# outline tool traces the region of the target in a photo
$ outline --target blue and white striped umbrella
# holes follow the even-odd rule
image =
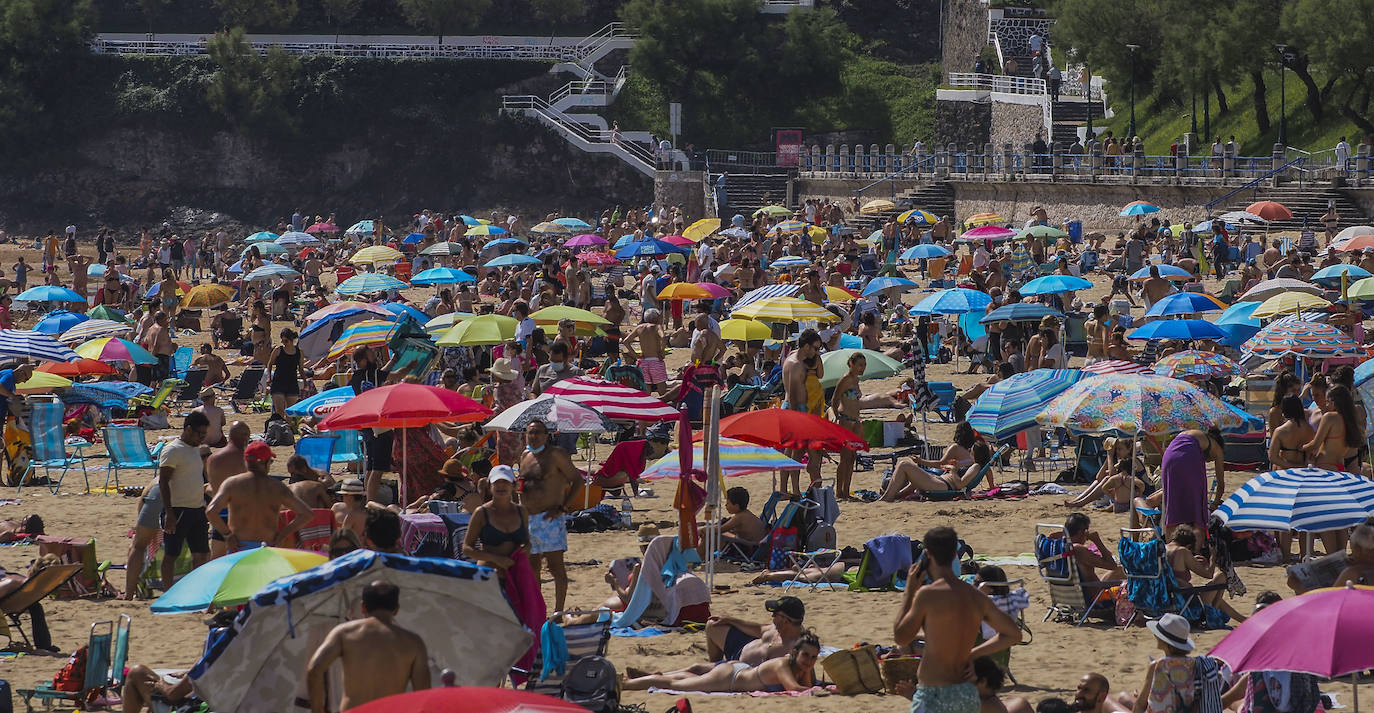
[[[296,231],[291,231],[283,234],[274,241],[276,244],[289,247],[322,245],[322,241],[310,234]]]
[[[243,278],[245,282],[272,279],[294,280],[295,278],[301,276],[299,272],[291,268],[281,264],[271,263],[258,268],[249,273]]]
[[[993,385],[980,395],[967,415],[967,420],[975,430],[997,440],[1008,438],[1035,425],[1038,413],[1056,396],[1089,375],[1077,369],[1037,369],[1016,374]]]
[[[768,266],[771,268],[779,268],[800,267],[809,266],[812,262],[803,256],[784,256],[773,262]]]
[[[980,291],[962,288],[951,288],[938,291],[921,300],[909,311],[913,314],[921,315],[942,314],[959,314],[982,310],[991,302],[990,296]]]
[[[246,243],[251,244],[266,242],[271,242],[277,240],[279,236],[275,233],[268,231],[258,231],[244,238]]]
[[[800,285],[784,283],[768,285],[754,289],[742,296],[734,305],[734,309],[738,309],[760,300],[775,297],[792,296],[800,291]]]
[[[7,329],[0,329],[0,358],[23,358],[41,361],[74,362],[82,358],[70,348],[60,343],[51,335],[36,331]]]
[[[1223,523],[1234,530],[1265,530],[1318,532],[1355,526],[1374,514],[1374,482],[1357,474],[1313,468],[1296,468],[1262,473],[1243,485],[1226,500],[1216,512]]]
[[[358,294],[403,289],[408,288],[408,284],[400,280],[381,273],[360,273],[349,278],[337,286],[335,291],[340,294]]]
[[[274,242],[262,242],[245,247],[241,254],[243,256],[247,256],[251,251],[256,250],[260,256],[266,257],[271,256],[284,255],[288,252],[286,248]]]

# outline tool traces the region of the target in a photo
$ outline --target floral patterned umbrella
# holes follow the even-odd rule
[[[1168,377],[1144,375],[1108,375],[1079,382],[1051,401],[1037,419],[1041,425],[1066,428],[1077,433],[1134,435],[1140,433],[1159,435],[1216,425],[1224,430],[1241,426],[1241,418],[1220,399],[1186,382]]]
[[[1196,350],[1187,350],[1170,355],[1159,360],[1154,366],[1154,371],[1157,375],[1179,378],[1190,376],[1199,376],[1210,378],[1229,376],[1244,373],[1244,369],[1237,363],[1215,352]]]

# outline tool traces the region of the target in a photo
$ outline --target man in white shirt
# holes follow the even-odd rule
[[[1348,162],[1350,157],[1351,148],[1345,136],[1342,136],[1335,148],[1335,157],[1338,170],[1343,174],[1347,171]]]
[[[157,484],[163,506],[162,524],[165,553],[161,568],[163,590],[171,587],[175,576],[176,561],[184,544],[190,549],[193,567],[198,567],[208,561],[209,551],[208,522],[205,512],[205,492],[204,463],[201,445],[208,434],[209,420],[205,413],[193,411],[186,416],[181,435],[166,445],[160,453]]]
[[[517,301],[513,308],[513,315],[519,322],[515,331],[514,338],[517,342],[526,340],[530,337],[537,326],[534,321],[529,315],[530,311],[529,305],[522,301]]]
[[[710,270],[714,264],[715,251],[713,247],[703,240],[700,244],[697,250],[697,260],[699,268],[702,274],[706,274]]]

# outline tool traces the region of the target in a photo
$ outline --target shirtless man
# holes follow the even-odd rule
[[[81,255],[76,255],[68,258],[69,269],[71,269],[73,278],[73,290],[84,297],[87,297],[87,292],[89,279],[88,268],[91,263],[91,258]],[[82,306],[80,308],[83,312],[86,308]]]
[[[361,479],[351,478],[343,481],[339,490],[340,496],[340,502],[333,504],[331,508],[334,514],[337,528],[341,530],[345,529],[352,530],[361,538],[364,534],[367,517],[367,502],[365,485]]]
[[[201,404],[192,410],[204,414],[211,423],[205,443],[208,447],[217,448],[226,445],[227,441],[224,431],[225,417],[223,409],[216,405],[216,391],[212,388],[206,388],[200,392]]]
[[[800,297],[823,307],[826,301],[826,293],[824,288],[821,284],[819,276],[819,272],[816,268],[807,269],[806,276],[806,282],[802,287]]]
[[[572,493],[574,484],[581,480],[578,471],[565,451],[549,442],[547,425],[537,419],[530,421],[525,430],[527,447],[520,463],[521,503],[529,514],[531,568],[536,578],[540,576],[542,562],[547,562],[549,574],[554,580],[556,593],[554,611],[564,610],[569,580],[564,563],[564,554],[567,548],[567,525],[564,516],[569,510],[568,498]]]
[[[228,553],[264,546],[274,547],[304,527],[313,517],[312,509],[287,486],[269,475],[269,468],[274,455],[270,447],[263,441],[253,441],[243,450],[248,472],[234,475],[225,480],[207,508],[207,517],[212,528],[225,539]],[[292,510],[296,515],[284,529],[278,530],[280,511],[285,508]],[[229,514],[227,523],[219,514],[222,508],[227,508]]]
[[[808,411],[808,375],[813,366],[812,362],[819,362],[819,352],[822,340],[816,330],[806,329],[800,335],[797,348],[784,360],[782,378],[785,400],[782,408],[805,412]],[[783,471],[783,491],[796,494],[801,492],[799,483],[800,470]],[[816,464],[816,472],[811,473],[814,481],[819,474],[820,459],[817,453],[811,453],[811,459],[807,462]],[[787,454],[795,460],[807,453],[793,448]]]
[[[784,656],[795,647],[804,631],[805,604],[800,598],[785,596],[764,602],[766,610],[771,613],[771,624],[761,624],[723,616],[711,616],[706,625],[708,663],[698,663],[676,671],[660,672],[665,676],[705,674],[722,662],[735,662],[757,666],[768,660]],[[626,673],[629,677],[648,676],[648,672],[627,668]]]
[[[340,624],[333,628],[310,659],[308,667],[308,685],[312,713],[324,713],[329,710],[325,676],[335,660],[341,661],[343,672],[343,696],[337,710],[347,710],[381,698],[406,692],[408,685],[412,691],[430,688],[430,674],[427,649],[421,636],[396,624],[394,619],[399,609],[399,588],[390,582],[376,580],[363,587],[361,602],[365,618]]]
[[[1149,277],[1144,281],[1142,288],[1145,304],[1152,305],[1167,296],[1172,290],[1171,284],[1160,276],[1158,266],[1152,265],[1149,270]]]
[[[968,678],[973,659],[1006,649],[1020,641],[1021,631],[1014,620],[999,609],[987,595],[959,578],[952,567],[958,546],[958,534],[950,527],[935,527],[924,535],[925,556],[911,567],[903,603],[894,625],[894,640],[900,646],[908,646],[923,632],[925,643],[917,678],[919,682],[910,707],[911,713],[978,713],[981,704],[977,688]],[[992,637],[975,646],[983,621],[996,632]]]
[[[329,492],[335,481],[328,473],[322,475],[311,468],[303,456],[293,455],[287,459],[288,486],[294,494],[313,509],[331,509],[335,503]]]
[[[644,310],[642,323],[630,332],[622,342],[622,346],[627,354],[636,360],[647,384],[652,385],[660,396],[666,392],[667,372],[664,360],[666,355],[664,339],[661,329],[661,311],[655,308]],[[640,342],[638,353],[632,346],[636,341]]]
[[[229,376],[227,365],[223,358],[213,352],[212,344],[206,343],[201,345],[199,354],[192,362],[192,369],[204,369],[206,373],[203,385],[209,387],[225,382]]]
[[[1129,713],[1130,709],[1123,706],[1110,695],[1110,687],[1108,679],[1100,673],[1089,673],[1082,676],[1076,688],[1074,697],[1071,703],[1072,709],[1081,713]]]
[[[699,314],[696,318],[694,323],[695,329],[691,341],[691,352],[689,364],[714,364],[725,351],[725,343],[710,327],[710,316],[705,314]]]
[[[302,272],[304,276],[304,285],[307,289],[320,286],[320,276],[322,272],[322,267],[320,261],[312,255],[310,258],[306,260],[302,268]]]
[[[144,338],[142,345],[157,358],[158,362],[154,372],[154,379],[159,380],[168,378],[171,372],[171,362],[176,346],[172,340],[168,313],[160,310],[154,314],[154,321]]]
[[[217,495],[223,483],[231,476],[248,471],[248,467],[244,457],[244,450],[249,443],[251,431],[246,422],[236,421],[230,424],[227,435],[227,443],[209,456],[205,461],[206,482],[206,494],[212,498]],[[218,531],[212,529],[210,535],[211,558],[216,558],[225,555],[225,543]],[[218,513],[219,518],[227,517],[227,511]]]

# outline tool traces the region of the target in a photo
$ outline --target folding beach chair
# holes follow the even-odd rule
[[[32,647],[32,643],[23,629],[20,615],[24,613],[33,605],[52,595],[72,578],[83,570],[83,564],[67,564],[47,567],[28,579],[18,588],[0,600],[0,611],[8,618],[10,631],[18,631],[26,646]]]
[[[1199,595],[1226,589],[1226,584],[1205,585],[1200,587],[1180,587],[1166,557],[1166,544],[1155,528],[1122,528],[1118,549],[1119,559],[1126,578],[1126,593],[1135,609],[1123,626],[1129,626],[1140,614],[1154,619],[1166,613],[1180,614],[1191,621],[1205,623],[1205,609]]]
[[[346,465],[353,464],[361,464],[363,459],[361,433],[356,429],[346,429],[333,432],[337,439],[330,461],[335,464],[342,463]]]
[[[1029,645],[1033,639],[1033,633],[1025,621],[1024,612],[1029,603],[1029,598],[1024,587],[1024,579],[1016,579],[1002,582],[986,581],[982,585],[989,587],[1007,587],[1008,594],[989,594],[989,598],[1005,613],[1012,617],[1018,627],[1025,635],[1016,646]],[[1010,669],[1010,661],[1013,648],[1009,648],[990,656],[1003,670],[1014,685],[1019,685]],[[984,640],[980,634],[979,643]]]
[[[129,400],[129,412],[135,417],[141,416],[145,414],[162,408],[173,393],[186,384],[177,378],[169,378],[162,381],[153,393],[134,397]]]
[[[312,469],[328,473],[332,464],[334,451],[341,439],[332,433],[323,434],[305,435],[298,438],[295,447],[296,454],[302,456]]]
[[[86,651],[86,664],[83,682],[79,691],[67,691],[55,690],[48,684],[40,684],[36,689],[20,689],[16,691],[24,700],[27,711],[34,711],[32,699],[36,698],[43,702],[46,708],[51,709],[53,701],[68,701],[81,710],[86,710],[87,706],[111,686],[111,672],[114,631],[114,623],[110,621],[92,623]],[[124,651],[127,658],[127,638]],[[123,674],[122,669],[119,675],[122,682]],[[127,626],[124,633],[127,637]]]
[[[1090,616],[1115,613],[1112,605],[1111,588],[1122,585],[1123,581],[1082,582],[1068,535],[1061,525],[1037,523],[1034,547],[1037,563],[1037,570],[1048,588],[1051,596],[1051,601],[1043,620],[1048,621],[1052,615],[1058,620],[1073,621],[1075,626],[1081,626]]]
[[[750,410],[755,400],[762,389],[762,385],[757,385],[741,383],[737,383],[722,397],[723,415]]]
[[[251,367],[245,369],[240,376],[229,399],[232,410],[237,413],[242,413],[244,409],[259,399],[259,388],[265,372],[265,367]],[[239,402],[245,402],[242,407]]]
[[[926,382],[926,385],[937,400],[926,409],[919,409],[913,397],[909,397],[908,401],[914,415],[919,416],[924,421],[928,421],[927,413],[933,410],[942,422],[949,423],[954,421],[954,405],[957,397],[957,393],[952,382]]]
[[[200,393],[204,387],[204,383],[207,373],[206,369],[191,369],[182,376],[183,384],[178,391],[175,398],[175,402],[193,404],[198,403],[200,399]]]
[[[192,362],[194,358],[194,349],[189,346],[182,346],[177,348],[172,357],[172,372],[171,376],[177,379],[184,379],[189,371]]]
[[[147,599],[153,599],[156,591],[162,591],[161,572],[161,566],[165,553],[162,538],[162,533],[159,529],[154,535],[147,548],[144,559],[144,566],[140,579],[136,585],[138,596]],[[189,548],[184,547],[176,560],[173,576],[174,582],[193,570],[192,559]]]
[[[119,489],[119,472],[121,468],[128,470],[155,470],[159,467],[157,460],[149,449],[146,439],[146,433],[142,427],[130,425],[111,425],[102,430],[109,457],[105,487],[107,496],[109,482],[112,472],[116,488]]]
[[[886,535],[873,538],[866,542],[860,563],[848,586],[851,591],[890,591],[896,589],[899,578],[903,578],[912,563],[912,541],[910,537],[902,535]],[[886,565],[875,553],[882,550],[892,551],[894,558]],[[850,575],[846,574],[846,579],[850,579]]]
[[[1004,455],[1012,449],[1012,444],[1002,444],[993,454],[989,462],[983,465],[975,476],[963,490],[951,490],[929,491],[923,492],[922,495],[926,500],[944,501],[970,497],[973,492],[989,474],[992,468],[996,466]]]
[[[80,466],[87,490],[89,490],[89,481],[84,456],[72,456],[67,453],[63,420],[63,407],[60,401],[43,399],[31,399],[30,426],[33,455],[17,489],[22,492],[23,484],[38,468],[42,468],[48,480],[48,488],[53,495],[58,493],[63,478],[68,470],[75,466]],[[52,469],[60,469],[57,480],[51,480]]]
[[[562,683],[566,673],[579,661],[588,656],[605,656],[610,637],[611,619],[610,612],[605,612],[604,621],[563,627],[563,634],[567,651],[564,674],[551,669],[549,676],[541,678],[545,652],[541,649],[532,663],[524,689],[528,691],[555,697],[559,696]]]

